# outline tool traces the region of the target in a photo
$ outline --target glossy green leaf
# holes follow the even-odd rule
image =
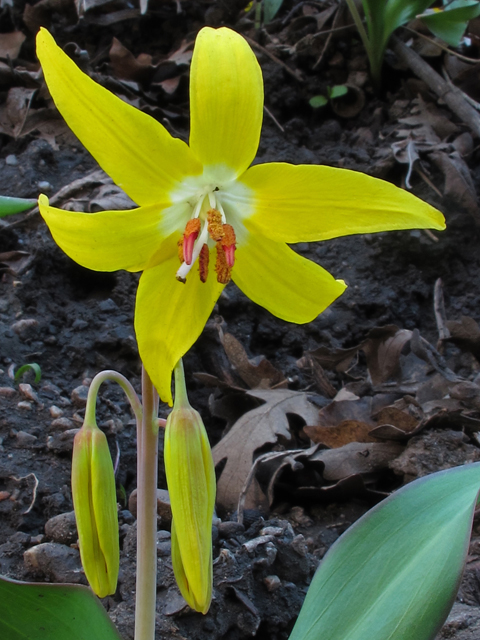
[[[473,514],[480,486],[480,462],[437,473],[407,485],[371,510],[342,535],[325,556],[312,582],[290,640],[432,640],[440,629],[455,599],[468,549]]]
[[[319,95],[312,97],[309,101],[310,106],[314,107],[312,108],[317,108],[322,107],[328,104],[328,100],[325,96],[321,95]]]
[[[33,208],[38,202],[34,199],[27,199],[3,196],[0,196],[0,218],[4,217],[25,211]]]
[[[41,380],[41,370],[40,366],[36,363],[30,363],[23,365],[19,368],[15,374],[14,379],[17,382],[23,374],[30,369],[34,372],[35,376],[34,382],[37,383]]]
[[[25,583],[0,578],[0,639],[5,640],[122,640],[102,605],[89,588],[77,585],[57,584]]]
[[[263,0],[263,15],[265,24],[269,23],[273,19],[280,8],[284,0]]]
[[[422,20],[434,34],[452,46],[459,46],[469,21],[470,20],[480,15],[480,2],[473,0],[457,0],[447,6],[445,10],[433,11],[419,16]]]

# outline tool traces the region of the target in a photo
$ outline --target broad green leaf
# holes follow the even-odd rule
[[[0,218],[4,217],[25,211],[34,207],[38,202],[34,199],[27,199],[3,196],[0,196]]]
[[[402,488],[363,516],[331,547],[314,577],[290,640],[433,640],[444,622],[455,599],[468,549],[473,513],[480,486],[480,462],[437,473],[418,480]]]
[[[328,104],[328,100],[325,96],[321,95],[318,95],[313,97],[309,100],[310,107],[311,106],[314,108],[318,108],[324,106]]]
[[[102,605],[89,588],[83,586],[62,584],[21,583],[0,577],[0,639],[5,640],[122,640]]]
[[[19,368],[15,374],[14,379],[17,382],[23,374],[30,369],[35,373],[35,377],[34,382],[37,383],[41,380],[41,370],[40,366],[36,363],[30,363],[23,365]]]
[[[349,88],[344,85],[335,85],[335,86],[327,88],[328,95],[331,100],[338,98],[347,94],[348,93],[348,89]]]
[[[284,0],[263,0],[263,11],[264,23],[267,24],[273,19],[280,8]]]
[[[469,21],[470,20],[480,15],[480,2],[473,0],[457,0],[447,6],[445,10],[440,10],[429,12],[419,16],[422,20],[437,37],[439,37],[452,46],[458,46],[460,43]]]

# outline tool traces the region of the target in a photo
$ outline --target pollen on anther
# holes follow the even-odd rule
[[[183,248],[184,240],[183,236],[178,240],[177,244],[178,250],[178,256],[180,263],[183,263],[184,259],[184,255]]]
[[[222,284],[228,284],[231,278],[231,273],[232,269],[227,262],[226,254],[221,242],[217,242],[216,247],[216,260],[215,269],[217,276],[217,281]]]
[[[199,256],[198,260],[199,266],[199,273],[201,282],[204,283],[207,281],[208,275],[209,255],[209,251],[208,246],[205,242],[202,247]]]
[[[191,265],[193,252],[194,245],[200,231],[201,225],[199,218],[191,218],[187,223],[183,236],[183,260],[187,265]]]
[[[224,224],[223,226],[224,234],[224,238],[220,241],[225,253],[226,261],[229,267],[232,268],[234,264],[235,258],[236,236],[233,227],[229,224]]]
[[[210,237],[216,242],[220,241],[224,236],[224,226],[222,222],[222,218],[221,214],[218,210],[211,208],[207,213],[208,229]]]

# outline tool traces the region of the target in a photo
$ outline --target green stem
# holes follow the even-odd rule
[[[177,363],[174,369],[175,389],[175,394],[174,405],[176,409],[183,408],[190,408],[191,406],[189,402],[187,392],[184,374],[183,362],[181,358]]]
[[[141,423],[137,423],[137,549],[136,584],[135,640],[154,640],[155,636],[157,556],[156,549],[157,519],[157,487],[158,465],[158,396],[146,371],[142,367],[142,387],[143,415]]]
[[[138,397],[133,387],[130,383],[124,376],[117,372],[112,370],[106,370],[97,374],[93,379],[89,388],[85,413],[85,423],[94,425],[96,422],[96,401],[98,393],[100,387],[105,381],[110,380],[116,382],[123,390],[128,399],[136,418],[137,424],[142,421],[142,406]]]

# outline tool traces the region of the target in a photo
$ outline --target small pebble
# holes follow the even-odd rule
[[[53,188],[51,184],[47,181],[39,181],[37,184],[39,189],[46,192],[51,191]]]
[[[225,522],[220,522],[218,525],[218,529],[219,535],[223,538],[230,538],[236,535],[242,534],[245,530],[244,525],[240,523],[232,521],[227,521]]]
[[[17,391],[13,388],[9,387],[0,387],[0,397],[11,397],[15,395]]]
[[[24,552],[24,563],[27,570],[36,573],[40,573],[47,577],[54,582],[67,583],[77,583],[86,584],[86,580],[81,565],[79,551],[65,545],[50,542],[48,543],[42,543],[32,547]]]
[[[55,405],[52,405],[49,410],[51,417],[55,419],[59,418],[64,415],[63,414],[63,410],[59,407]]]
[[[38,439],[37,437],[24,431],[19,431],[16,435],[16,446],[23,448],[27,448],[34,445]]]
[[[30,411],[32,409],[32,405],[30,402],[26,401],[22,401],[17,404],[17,408],[21,410],[26,410]]]
[[[30,334],[34,328],[38,326],[38,321],[34,319],[30,318],[26,318],[17,321],[11,325],[11,329],[18,335],[26,336]]]
[[[50,428],[53,430],[61,430],[63,431],[73,429],[75,428],[75,423],[68,418],[64,417],[60,417],[53,420],[50,424]]]
[[[291,544],[296,553],[302,557],[305,557],[307,554],[307,548],[304,536],[302,534],[298,534],[300,535],[295,536]]]
[[[31,385],[27,383],[20,383],[19,386],[19,390],[22,395],[29,400],[30,400],[34,402],[39,403],[38,397],[36,393],[33,389]]]
[[[163,489],[157,489],[157,513],[161,518],[162,527],[169,527],[172,519],[172,515],[169,495],[167,490]],[[132,513],[135,518],[137,514],[137,489],[134,489],[130,495],[128,503],[128,510]]]
[[[16,166],[20,163],[19,162],[17,158],[14,154],[10,154],[6,156],[5,161],[6,165],[11,166]]]
[[[69,430],[47,437],[47,447],[48,449],[58,453],[67,453],[73,451],[73,444],[74,438],[76,434],[81,429],[69,429]]]
[[[270,575],[265,577],[263,581],[266,586],[267,590],[270,592],[274,591],[280,587],[281,586],[281,582],[280,578],[276,575]]]
[[[85,385],[80,385],[73,390],[71,394],[71,398],[73,405],[79,408],[85,407],[87,403],[88,389]]]
[[[0,501],[2,501],[8,499],[10,496],[11,495],[10,492],[6,491],[0,491]]]
[[[54,542],[67,545],[74,543],[78,537],[74,510],[70,512],[63,513],[49,519],[45,524],[45,535]]]

